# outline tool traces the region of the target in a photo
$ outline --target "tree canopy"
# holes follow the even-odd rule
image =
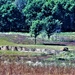
[[[12,31],[17,32],[15,31],[22,32],[29,32],[35,35],[36,36],[37,36],[41,33],[40,32],[44,30],[48,36],[48,38],[58,29],[59,29],[63,32],[68,32],[75,31],[75,0],[0,0],[0,32],[8,32]],[[36,33],[35,31],[36,29]]]

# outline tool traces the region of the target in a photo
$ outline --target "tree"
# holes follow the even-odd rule
[[[65,31],[63,32],[68,31],[68,32],[71,31],[75,31],[75,26],[74,22],[75,18],[74,19],[75,15],[75,0],[61,0],[63,1],[59,0],[55,0],[57,1],[54,6],[52,10],[52,14],[55,19],[58,19],[63,23],[61,27],[62,31]],[[59,17],[59,15],[60,15],[60,16]]]
[[[19,12],[19,10],[12,4],[5,4],[1,6],[0,9],[0,15],[1,19],[0,20],[0,24],[1,30],[0,31],[6,32],[9,31],[7,32],[12,31],[22,31],[23,27],[24,28],[25,24],[24,20],[25,22],[25,18],[21,12]],[[24,29],[24,30],[25,30],[26,29]]]
[[[14,0],[0,0],[0,7],[5,4],[10,4],[14,2]]]
[[[36,43],[36,38],[40,33],[42,29],[42,24],[40,20],[36,20],[32,22],[32,26],[30,28],[30,33],[34,35],[35,39],[35,45]]]
[[[50,37],[56,30],[61,28],[61,24],[63,24],[58,20],[52,18],[54,17],[50,16],[46,18],[45,21],[46,21],[45,28],[48,38],[49,40]]]
[[[43,29],[46,30],[48,37],[52,34],[49,34],[50,31],[50,33],[53,32],[56,29],[53,29],[54,28],[56,28],[55,24],[56,25],[61,25],[61,30],[64,31],[75,31],[75,0],[61,0],[63,1],[59,0],[0,0],[0,31],[24,31],[29,32],[31,25],[32,27],[32,22],[38,20],[42,21],[43,23]],[[60,24],[62,21],[62,25]],[[58,21],[56,24],[57,19]],[[49,29],[51,28],[52,28],[52,29]],[[52,30],[53,30],[52,32],[51,30]]]
[[[32,21],[39,19],[39,18],[42,19],[42,16],[39,16],[43,14],[41,13],[40,13],[42,9],[42,7],[45,1],[43,0],[31,0],[33,1],[29,0],[28,1],[24,9],[23,8],[23,12],[26,17],[25,24],[26,22],[26,26],[27,32],[29,30],[31,25],[32,25]]]

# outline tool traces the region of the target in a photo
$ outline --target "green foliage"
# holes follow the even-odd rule
[[[40,1],[42,0],[34,0],[30,1],[30,0],[27,2],[27,4],[23,10],[24,15],[25,13],[26,19],[25,21],[27,26],[26,29],[30,30],[29,29],[32,24],[32,21],[37,20],[38,17],[38,19],[42,17],[41,14],[42,16],[41,12],[42,6],[44,2],[44,0]]]
[[[32,22],[32,26],[30,28],[30,33],[33,34],[34,34],[35,40],[35,45],[36,43],[36,38],[40,33],[40,32],[42,29],[42,24],[40,20],[36,20]]]
[[[75,14],[73,13],[75,13],[74,8],[75,10],[75,1],[73,0],[61,0],[63,1],[58,0],[55,4],[54,9],[53,7],[52,13],[54,17],[55,18],[61,20],[63,24],[62,25],[62,31],[74,31],[75,30],[74,25],[74,21],[75,17],[74,19]],[[60,16],[59,17],[59,15],[60,15]]]
[[[41,56],[47,56],[47,54],[43,53],[42,52]]]
[[[5,4],[10,4],[15,0],[0,0],[0,7]]]
[[[62,58],[60,59],[69,60],[74,60],[75,56],[74,57],[75,53],[75,52],[71,51],[69,52],[62,52],[57,55],[56,56],[57,59]]]
[[[45,23],[46,21],[45,25],[45,29],[48,36],[49,39],[50,37],[56,30],[61,29],[61,25],[62,23],[58,20],[53,19],[53,18],[54,17],[50,16],[46,18],[45,19]]]
[[[0,18],[1,16],[0,23],[0,31],[3,32],[9,31],[24,32],[30,32],[28,31],[32,32],[30,31],[35,32],[31,34],[35,34],[35,37],[40,34],[40,30],[42,33],[42,31],[46,31],[46,33],[48,37],[48,38],[58,29],[60,29],[62,31],[75,31],[75,0],[61,0],[63,1],[59,0],[31,0],[33,1],[29,0],[0,0]],[[37,24],[36,21],[40,21],[39,25],[39,26],[38,28]],[[40,26],[40,25],[42,25],[42,29],[39,28]],[[39,29],[35,31],[34,29]]]
[[[24,21],[24,17],[22,13],[20,12],[19,11],[13,4],[5,4],[1,6],[0,11],[0,18],[1,16],[0,23],[0,31],[4,32],[4,31],[8,32],[6,31],[23,31],[21,30],[19,29],[21,28],[22,29],[24,26],[25,22]]]

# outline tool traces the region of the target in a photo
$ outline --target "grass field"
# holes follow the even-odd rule
[[[29,58],[33,60],[38,61],[40,57],[43,61],[43,59],[46,61],[49,61],[51,63],[50,61],[54,61],[58,63],[60,60],[58,62],[57,61],[58,59],[64,57],[62,58],[67,59],[68,64],[70,62],[72,64],[71,62],[72,59],[70,58],[74,58],[75,60],[75,53],[70,52],[66,53],[65,52],[61,54],[55,55],[54,55],[51,57],[48,55],[50,57],[46,58],[47,56],[42,56],[42,54],[41,53],[29,52],[22,52],[14,51],[8,50],[10,51],[5,50],[5,51],[0,50],[0,75],[75,75],[75,67],[73,66],[68,66],[70,67],[66,66],[64,67],[65,66],[60,67],[62,66],[42,66],[44,67],[37,66],[33,67],[35,66],[29,66],[25,63],[24,62],[22,63],[20,63],[20,61],[22,62],[22,60],[18,58],[18,56],[21,57],[21,55],[24,56],[28,57],[27,58],[28,61],[29,59]],[[26,33],[15,33],[9,32],[11,33],[0,33],[0,46],[6,46],[4,45],[13,46],[23,46],[29,48],[38,48],[54,50],[60,50],[65,47],[68,47],[70,51],[71,50],[75,50],[75,46],[74,46],[75,44],[71,45],[61,46],[63,45],[45,45],[38,43],[40,44],[34,45],[33,38],[30,37],[30,34]],[[74,42],[75,38],[74,39],[75,35],[75,32],[68,33],[68,32],[66,33],[60,33],[56,34],[62,39],[62,38],[66,39],[65,38],[69,40],[73,40]],[[39,40],[36,41],[40,42],[42,38],[42,35],[38,36]],[[49,38],[49,40],[47,38],[43,40],[47,41],[50,41],[51,41]],[[12,57],[12,55],[17,55],[17,59],[16,57]],[[60,63],[62,64],[61,62],[63,61],[64,63],[65,64],[64,60],[63,60],[62,59]],[[11,59],[11,63],[9,63],[9,62]],[[34,59],[36,56],[36,60]],[[52,42],[55,43],[55,41]],[[5,56],[6,54],[7,56],[7,57]],[[27,60],[25,59],[24,59],[25,61]],[[18,61],[17,62],[17,63],[14,62]],[[7,61],[8,61],[8,62],[4,62]],[[75,61],[72,61],[73,62],[75,62]],[[59,43],[61,43],[60,41]],[[43,58],[41,57],[45,57]],[[10,60],[8,60],[9,58]]]
[[[48,45],[16,45],[19,46],[24,46],[28,48],[39,48],[43,49],[44,48],[54,50],[60,50],[64,48],[64,47],[68,47],[70,51],[71,50],[75,50],[75,46],[60,46]]]
[[[61,35],[70,36],[72,36],[70,35],[75,36],[75,32],[62,32],[57,34]]]
[[[62,33],[56,33],[54,36],[56,37],[55,40],[56,41],[69,42],[75,42],[75,32],[62,32],[64,33],[60,32]]]
[[[30,52],[25,52],[13,51],[9,50],[11,51],[4,51],[0,50],[0,55],[17,55],[30,56],[36,56],[34,55],[40,56],[41,54],[42,53]]]
[[[10,33],[0,33],[0,45],[10,45],[10,46],[24,46],[29,48],[49,48],[49,49],[61,50],[63,47],[65,47],[65,46],[59,46],[59,45],[57,45],[55,46],[55,45],[42,45],[43,44],[35,45],[33,43],[34,40],[31,39],[27,39],[30,38],[30,34],[29,33],[12,33],[11,31]],[[65,38],[65,36],[70,37],[71,40],[73,38],[73,35],[75,37],[75,32],[65,32],[65,33],[58,33],[58,36],[63,36]],[[69,46],[66,46],[66,47],[68,47],[70,50],[75,50],[75,46],[74,45],[73,46],[72,45],[70,46],[70,45]],[[23,43],[20,43],[18,44],[18,43],[15,43],[16,41],[23,42]],[[32,43],[32,44],[29,45],[28,43]],[[21,36],[19,36],[20,34]],[[18,36],[19,38],[17,38]],[[53,43],[55,43],[55,41]],[[58,42],[61,43],[61,42]],[[7,34],[9,34],[7,35]],[[28,37],[26,38],[26,37]],[[21,39],[21,38],[23,38]],[[28,41],[28,40],[30,40]],[[10,36],[9,36],[10,35]],[[40,36],[41,36],[41,35]],[[24,37],[25,36],[25,37]],[[42,38],[42,37],[41,37]],[[25,39],[24,39],[25,38]],[[75,38],[74,38],[75,39]],[[20,40],[20,41],[19,40]],[[39,41],[40,41],[40,40]],[[24,42],[25,42],[25,43]],[[70,42],[69,43],[70,43]],[[24,44],[23,43],[24,43]],[[26,43],[27,43],[27,44]]]
[[[9,42],[8,40],[4,38],[0,38],[0,45],[18,45],[14,43],[13,42]]]

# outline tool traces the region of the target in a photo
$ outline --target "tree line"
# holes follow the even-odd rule
[[[35,38],[42,32],[45,31],[48,37],[48,38],[57,30],[61,30],[63,32],[71,32],[75,31],[75,0],[0,0],[0,32],[31,32],[29,33],[34,34]]]

